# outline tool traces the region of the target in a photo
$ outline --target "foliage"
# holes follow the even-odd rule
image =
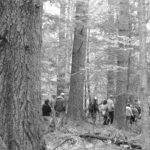
[[[106,98],[107,94],[107,70],[112,69],[116,74],[118,66],[116,65],[116,61],[111,65],[109,64],[107,54],[111,51],[114,51],[110,53],[115,57],[119,50],[119,43],[122,43],[130,47],[123,50],[125,51],[132,51],[131,57],[130,80],[130,93],[137,96],[138,89],[139,87],[139,83],[137,79],[139,78],[138,68],[139,56],[139,46],[138,23],[138,6],[136,0],[130,0],[130,9],[129,13],[130,19],[129,17],[130,23],[130,37],[120,36],[118,34],[118,24],[119,10],[118,3],[113,3],[113,1],[109,1],[109,3],[105,0],[95,0],[97,1],[89,0],[89,14],[88,16],[89,20],[88,27],[90,30],[89,40],[90,53],[89,51],[90,60],[89,65],[85,66],[90,69],[90,77],[89,81],[90,83],[92,93],[97,95],[101,99]],[[57,56],[60,55],[66,60],[66,55],[64,55],[67,51],[68,55],[68,60],[67,82],[69,82],[70,67],[72,46],[73,42],[74,20],[74,10],[75,12],[74,5],[75,1],[71,0],[66,2],[66,11],[65,18],[60,18],[56,12],[56,15],[48,13],[44,11],[43,16],[43,49],[44,55],[43,59],[51,62],[51,66],[48,67],[54,68],[53,73],[49,72],[52,77],[54,73],[56,78],[57,74],[57,69],[58,65],[63,65],[61,64],[57,64]],[[59,26],[61,23],[65,23],[65,37],[63,47],[59,47]],[[55,7],[59,9],[60,6],[58,2],[51,2],[51,6]],[[99,87],[98,88],[95,94],[95,86]],[[64,69],[65,73],[67,71]]]

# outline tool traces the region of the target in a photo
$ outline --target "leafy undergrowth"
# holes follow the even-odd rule
[[[128,131],[122,131],[118,130],[113,126],[110,125],[104,126],[100,123],[99,122],[96,126],[88,122],[76,123],[69,121],[67,125],[66,125],[58,131],[49,132],[49,133],[45,135],[45,137],[47,148],[49,150],[120,150],[133,149],[126,145],[117,145],[113,143],[112,142],[110,139],[122,141],[127,141],[134,144],[141,145],[140,138],[141,140],[141,135],[133,130],[129,129]],[[88,135],[86,134],[91,135],[103,137],[107,137],[109,139],[107,140],[101,140],[96,138],[86,137],[80,137],[80,135]]]

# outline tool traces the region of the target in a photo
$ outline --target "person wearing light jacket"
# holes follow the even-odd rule
[[[126,109],[126,123],[127,125],[132,124],[131,119],[132,115],[133,117],[132,107],[131,109],[130,104],[127,104]]]

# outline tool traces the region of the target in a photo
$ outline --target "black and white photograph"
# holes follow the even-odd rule
[[[150,0],[0,0],[0,150],[150,150]]]

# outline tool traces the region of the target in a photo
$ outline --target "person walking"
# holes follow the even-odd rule
[[[138,118],[139,120],[139,115],[140,115],[137,108],[134,106],[132,105],[130,106],[131,108],[133,116],[132,114],[131,118],[131,122],[132,124],[137,122]]]
[[[109,121],[109,117],[108,110],[107,100],[104,100],[102,106],[101,105],[101,110],[103,118],[103,125],[108,125]]]
[[[50,102],[47,98],[42,106],[42,114],[44,122],[44,127],[46,130],[47,131],[51,123],[52,117],[51,119],[51,114],[52,110],[50,104]]]
[[[97,112],[99,112],[98,103],[97,104],[97,100],[96,96],[93,100],[93,101],[90,102],[89,106],[88,110],[89,108],[89,112],[91,116],[92,120],[95,125],[96,121]]]
[[[128,127],[130,127],[128,126],[132,124],[132,120],[133,118],[132,119],[133,115],[132,108],[131,107],[129,103],[128,103],[126,107],[126,126]]]
[[[113,96],[111,94],[108,100],[107,99],[108,112],[109,116],[110,124],[112,124],[114,119],[114,107]]]
[[[135,100],[134,105],[134,107],[138,110],[139,116],[140,119],[141,115],[141,104],[139,100]]]
[[[56,100],[54,108],[56,113],[57,119],[57,123],[56,128],[59,129],[62,127],[63,127],[64,123],[66,108],[66,102],[64,96],[65,96],[64,93],[61,93],[56,99]]]

